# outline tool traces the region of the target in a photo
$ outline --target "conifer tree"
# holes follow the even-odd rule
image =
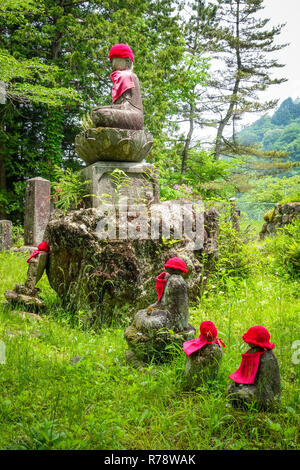
[[[271,85],[277,85],[283,82],[284,78],[273,78],[271,74],[273,70],[283,66],[270,54],[283,48],[287,44],[276,44],[275,40],[282,30],[284,24],[268,28],[269,19],[260,19],[259,14],[264,8],[264,0],[216,0],[218,5],[215,21],[211,28],[202,28],[202,34],[209,50],[214,51],[214,58],[218,60],[219,70],[213,74],[209,84],[209,92],[205,98],[210,110],[211,117],[207,120],[203,119],[203,124],[215,124],[217,128],[217,133],[214,150],[216,159],[228,149],[228,143],[224,137],[224,131],[229,124],[233,125],[233,142],[235,142],[235,124],[245,113],[260,112],[265,112],[275,107],[278,100],[261,101],[256,93],[264,90]],[[230,150],[232,153],[232,141]]]

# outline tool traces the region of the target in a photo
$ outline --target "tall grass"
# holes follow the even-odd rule
[[[226,344],[217,380],[191,392],[184,387],[185,354],[180,350],[172,362],[160,365],[148,364],[137,368],[127,364],[125,359],[126,343],[123,337],[123,327],[103,328],[99,331],[83,330],[79,321],[74,321],[74,313],[65,311],[44,275],[39,284],[47,309],[41,320],[27,316],[21,317],[18,313],[22,310],[0,305],[0,339],[6,344],[6,364],[0,364],[0,449],[135,449],[169,450],[200,449],[296,449],[299,443],[299,365],[293,361],[293,342],[299,340],[299,301],[297,297],[297,282],[293,279],[280,277],[268,266],[261,251],[252,246],[247,260],[251,264],[237,276],[229,276],[225,269],[232,269],[232,262],[228,265],[221,259],[221,269],[209,282],[202,298],[190,308],[190,323],[198,328],[202,320],[212,320],[217,327],[219,336]],[[282,394],[279,406],[271,412],[241,411],[232,408],[226,397],[226,389],[230,381],[227,376],[239,366],[241,354],[246,348],[241,336],[251,325],[262,324],[267,327],[276,346],[274,351],[279,363],[282,382]],[[0,252],[0,294],[2,298],[5,290],[13,288],[15,282],[25,283],[26,275],[26,256]]]

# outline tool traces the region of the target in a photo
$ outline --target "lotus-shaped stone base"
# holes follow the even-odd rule
[[[120,129],[105,127],[100,127],[96,128],[90,128],[77,135],[75,139],[75,149],[79,156],[88,164],[92,164],[98,161],[117,161],[140,162],[148,155],[152,147],[152,135],[144,130],[134,130]]]

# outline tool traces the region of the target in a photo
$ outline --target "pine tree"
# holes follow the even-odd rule
[[[233,141],[235,141],[235,124],[245,113],[260,112],[265,112],[275,107],[278,100],[273,100],[262,102],[258,97],[257,92],[263,91],[271,85],[278,85],[286,79],[272,78],[271,71],[283,66],[273,58],[269,58],[269,54],[281,49],[287,44],[275,44],[275,40],[283,28],[284,24],[267,29],[268,19],[261,19],[257,15],[264,7],[264,0],[217,0],[218,8],[213,27],[201,29],[203,36],[210,50],[214,52],[214,56],[219,62],[220,68],[212,77],[210,84],[210,91],[207,95],[206,102],[210,107],[210,113],[213,117],[202,123],[209,124],[215,123],[217,129],[217,133],[214,150],[216,159],[228,150],[228,142],[224,137],[224,131],[229,124],[233,124]],[[232,141],[229,146],[232,153]]]

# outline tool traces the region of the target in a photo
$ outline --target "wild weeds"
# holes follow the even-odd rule
[[[164,364],[147,364],[135,367],[128,364],[125,359],[126,345],[123,326],[103,326],[100,330],[82,328],[83,310],[74,322],[72,311],[64,310],[55,292],[51,290],[46,277],[42,277],[39,286],[48,311],[40,322],[27,316],[22,318],[9,307],[0,304],[0,338],[6,345],[6,362],[0,365],[0,448],[5,449],[196,449],[296,449],[299,444],[299,363],[293,359],[298,357],[293,345],[299,340],[296,283],[294,279],[278,276],[261,250],[257,248],[255,264],[246,269],[244,263],[239,276],[224,274],[231,265],[222,263],[224,270],[209,283],[205,293],[196,305],[191,305],[189,322],[198,329],[202,320],[213,320],[218,330],[218,336],[226,343],[217,379],[193,391],[186,389],[184,381],[185,355],[182,350],[174,351],[172,360]],[[262,324],[267,327],[276,346],[274,351],[279,363],[282,383],[282,395],[279,407],[271,412],[241,411],[232,408],[225,393],[229,382],[228,375],[237,368],[246,346],[241,336],[253,324]],[[24,283],[26,276],[26,255],[0,253],[1,295],[16,282]]]

